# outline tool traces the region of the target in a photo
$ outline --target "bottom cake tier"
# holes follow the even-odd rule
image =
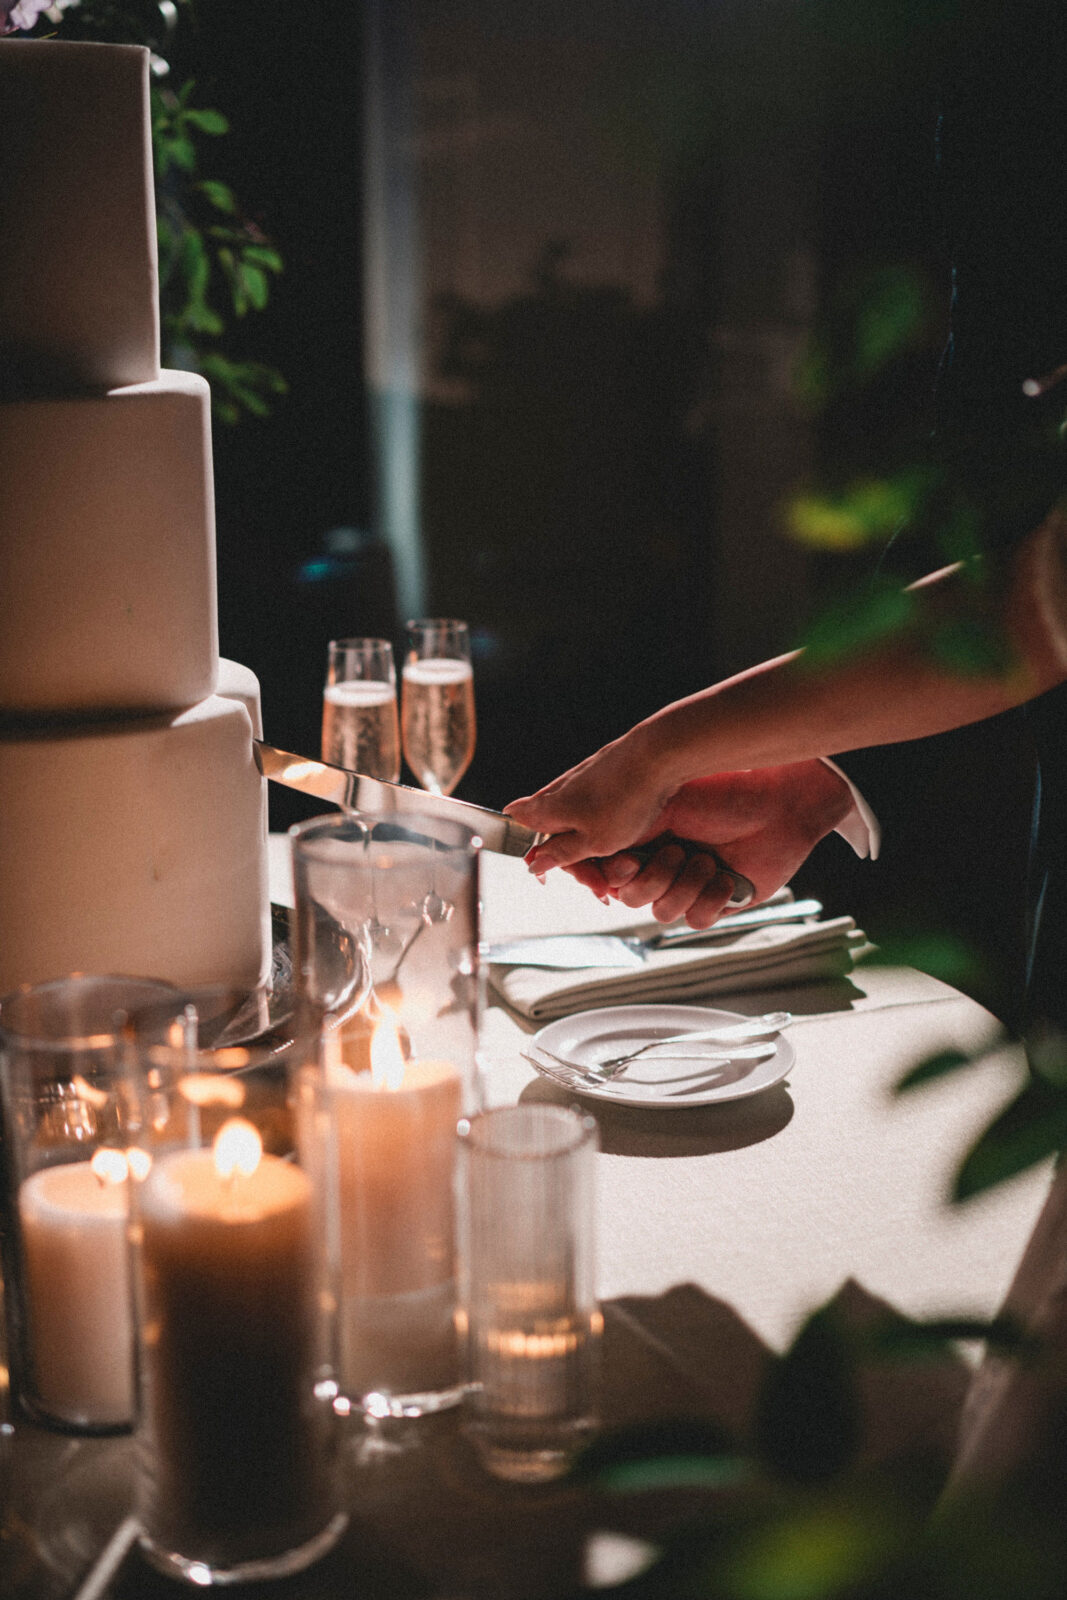
[[[234,699],[221,693],[171,716],[36,730],[0,731],[0,992],[77,971],[152,976],[185,985],[218,983],[250,988],[268,979],[271,954],[265,786],[254,761],[252,715],[257,699],[253,675],[234,667]]]

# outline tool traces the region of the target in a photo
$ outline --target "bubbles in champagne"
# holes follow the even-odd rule
[[[429,791],[450,794],[469,765],[475,749],[476,728],[472,669],[470,663],[457,659],[430,658],[410,661],[403,668],[403,740],[405,756],[419,783]]]
[[[399,733],[395,693],[391,683],[371,680],[350,680],[327,686],[324,692],[322,738],[322,756],[325,761],[386,781],[397,782],[400,769]]]

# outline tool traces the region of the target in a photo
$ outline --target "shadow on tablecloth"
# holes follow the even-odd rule
[[[696,1156],[721,1153],[761,1143],[779,1133],[793,1117],[794,1103],[784,1084],[745,1098],[708,1105],[654,1109],[611,1104],[601,1099],[580,1098],[582,1109],[592,1115],[598,1124],[601,1150],[608,1154],[648,1158]],[[522,1088],[520,1103],[543,1102],[568,1105],[576,1103],[575,1093],[540,1077]]]

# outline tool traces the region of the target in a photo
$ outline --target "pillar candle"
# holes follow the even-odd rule
[[[19,1211],[24,1259],[29,1362],[36,1401],[48,1416],[80,1426],[112,1427],[130,1424],[133,1414],[132,1322],[126,1233],[128,1211],[126,1185],[98,1175],[89,1159],[39,1170],[23,1182],[19,1191]]]
[[[322,1427],[312,1393],[318,1359],[315,1252],[312,1236],[311,1184],[302,1169],[273,1155],[261,1154],[253,1170],[220,1172],[214,1151],[187,1149],[158,1157],[139,1194],[143,1300],[144,1447],[151,1453],[141,1477],[150,1497],[146,1518],[156,1544],[223,1566],[263,1559],[298,1546],[320,1530],[324,1505]]]
[[[453,1180],[455,1127],[461,1110],[461,1076],[454,1064],[439,1060],[402,1060],[392,1025],[387,1025],[387,1047],[394,1059],[383,1067],[379,1031],[375,1038],[373,1071],[354,1072],[337,1061],[328,1066],[337,1141],[341,1253],[341,1379],[346,1394],[363,1395],[376,1390],[396,1394],[443,1389],[456,1383]]]

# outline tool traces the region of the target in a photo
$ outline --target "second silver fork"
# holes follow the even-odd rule
[[[768,1013],[737,1023],[684,1032],[647,1041],[634,1049],[585,1067],[556,1055],[535,1041],[534,1048],[564,1069],[580,1073],[593,1082],[609,1081],[624,1072],[631,1062],[647,1052],[660,1047],[692,1043],[707,1043],[724,1046],[721,1056],[714,1050],[707,1052],[703,1059],[757,1059],[765,1053],[762,1043],[774,1037],[792,1021],[792,1013],[782,1011]]]

